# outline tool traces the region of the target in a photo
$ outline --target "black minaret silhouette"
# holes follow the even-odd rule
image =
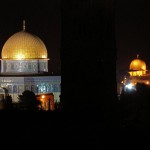
[[[115,32],[115,19],[114,0],[63,0],[61,4],[62,23],[61,50],[61,58],[62,80],[61,88],[62,88],[61,96],[62,108],[64,111],[75,112],[97,112],[103,114],[111,113],[111,107],[113,103],[117,96],[116,79],[116,55]]]

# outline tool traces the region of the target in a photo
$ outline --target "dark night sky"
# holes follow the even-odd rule
[[[60,4],[60,0],[38,1],[28,1],[10,0],[12,1],[5,0],[1,6],[0,11],[0,49],[1,49],[6,40],[13,34],[21,30],[22,30],[22,20],[25,19],[26,21],[26,30],[40,37],[43,41],[48,49],[49,55],[48,55],[51,60],[49,62],[49,72],[60,72],[60,47],[61,25],[61,17]],[[128,69],[130,62],[135,58],[137,53],[139,53],[141,59],[145,60],[148,66],[150,66],[150,16],[149,1],[135,0],[116,0],[116,35],[117,57],[117,70],[121,70]]]
[[[117,57],[117,69],[120,70],[128,69],[130,62],[135,58],[137,53],[141,56],[139,57],[144,60],[149,67],[150,65],[150,11],[149,7],[150,2],[149,1],[135,0],[116,0],[116,35]]]
[[[36,35],[40,37],[45,44],[47,48],[48,52],[48,57],[50,58],[49,65],[49,72],[60,73],[60,33],[61,27],[60,22],[61,18],[60,9],[60,0],[39,1],[37,0],[36,1],[30,0],[32,1],[12,0],[10,1],[6,0],[1,4],[0,13],[0,20],[1,18],[0,25],[0,49],[1,49],[8,38],[15,33],[22,30],[22,22],[24,18],[26,21],[26,31],[27,31]]]

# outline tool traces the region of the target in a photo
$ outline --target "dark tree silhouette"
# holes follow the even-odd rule
[[[11,95],[7,95],[5,99],[5,105],[6,109],[12,109],[13,108],[12,103],[12,99]]]
[[[27,90],[23,92],[21,96],[20,94],[18,98],[19,98],[20,109],[32,111],[35,111],[39,110],[39,105],[42,103],[38,100],[37,100],[35,95],[34,92]]]
[[[137,83],[135,88],[137,89],[134,91],[125,91],[123,90],[121,95],[120,98],[120,110],[122,123],[126,126],[147,127],[150,125],[150,86],[146,85],[143,83]]]
[[[0,101],[1,108],[0,106],[0,108],[4,110],[7,109],[8,110],[9,108],[9,110],[12,109],[13,109],[12,103],[12,99],[11,95],[6,95],[4,99]]]

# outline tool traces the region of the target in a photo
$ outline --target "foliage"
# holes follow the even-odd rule
[[[137,126],[143,126],[145,127],[150,125],[150,86],[146,85],[143,83],[137,83],[136,86],[136,91],[132,91],[128,92],[123,91],[120,97],[120,110],[122,121],[124,124],[128,124],[129,125],[132,121],[132,125]]]
[[[12,109],[12,99],[11,95],[7,95],[5,100],[6,102],[6,109]]]
[[[37,100],[35,95],[34,92],[27,90],[23,92],[21,96],[20,94],[18,98],[19,98],[20,109],[34,111],[39,109],[39,105],[42,103],[38,100]]]
[[[6,95],[5,99],[1,100],[0,104],[2,107],[2,109],[12,109],[12,99],[11,95]]]

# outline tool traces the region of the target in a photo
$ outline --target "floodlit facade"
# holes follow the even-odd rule
[[[61,88],[60,90],[61,81],[61,77],[60,75],[54,76],[56,75],[50,75],[48,72],[48,61],[50,60],[48,57],[48,53],[45,45],[41,39],[37,36],[26,31],[25,28],[25,22],[23,22],[23,30],[12,35],[5,43],[2,49],[1,58],[1,64],[0,85],[0,100],[4,99],[7,94],[11,95],[12,97],[13,102],[18,102],[18,95],[22,94],[22,92],[26,90],[30,90],[34,92],[36,95],[43,94],[53,93],[54,97],[54,102],[59,102],[60,100],[60,96]]]
[[[23,30],[11,36],[5,43],[2,49],[1,69],[1,72],[4,73],[18,73],[16,74],[23,73],[30,73],[48,72],[48,65],[47,50],[45,45],[40,38]]]
[[[144,61],[140,59],[139,60],[139,55],[137,55],[137,58],[131,61],[129,68],[129,70],[127,71],[129,74],[128,78],[127,76],[124,76],[123,81],[122,79],[121,83],[118,83],[118,93],[121,94],[121,89],[124,87],[128,88],[129,90],[132,89],[131,90],[135,88],[130,88],[130,87],[134,87],[137,83],[143,83],[147,85],[150,85],[150,74],[149,69],[148,71],[146,65],[145,61]]]
[[[130,69],[129,67],[130,71],[129,72],[130,76],[142,76],[146,75],[146,64],[143,60],[139,59],[139,55],[137,55],[137,59],[134,59],[130,64]]]

